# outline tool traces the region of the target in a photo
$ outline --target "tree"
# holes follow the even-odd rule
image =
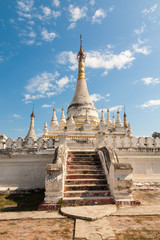
[[[152,135],[153,138],[157,138],[156,137],[160,138],[160,133],[158,132],[154,132]]]

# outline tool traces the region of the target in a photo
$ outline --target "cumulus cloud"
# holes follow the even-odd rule
[[[44,15],[49,16],[51,13],[51,9],[47,7],[43,7],[42,5],[41,9],[42,8]]]
[[[152,5],[148,10],[147,8],[142,11],[143,14],[147,14],[154,13],[156,10],[158,6],[158,4],[156,4]]]
[[[80,8],[77,6],[78,7],[74,7],[74,5],[70,4],[68,11],[69,11],[70,15],[70,22],[76,22],[82,18],[86,17],[87,7],[83,6],[85,7]]]
[[[47,29],[43,29],[41,33],[43,40],[48,41],[53,41],[56,36],[57,38],[57,34],[53,32],[51,32],[49,33]]]
[[[149,85],[155,85],[160,83],[160,79],[159,78],[148,77],[140,79],[142,80],[144,84],[148,86]]]
[[[134,44],[132,45],[134,52],[139,53],[146,55],[150,54],[151,52],[151,47],[149,46],[141,46],[138,44]]]
[[[22,1],[17,1],[17,6],[19,13],[23,13],[21,14],[25,13],[28,13],[32,10],[34,2],[34,0],[20,0]]]
[[[60,1],[58,0],[53,0],[53,2],[54,6],[59,7],[60,5]]]
[[[116,112],[117,110],[121,111],[123,108],[123,106],[121,105],[116,105],[118,106],[114,106],[110,108],[109,109],[110,112]],[[105,110],[104,108],[102,109],[98,109],[98,112],[101,113],[101,110],[104,110],[102,111],[107,112],[107,107]]]
[[[118,54],[109,53],[108,51],[93,51],[87,52],[87,56],[85,65],[88,67],[95,69],[101,68],[99,69],[105,69],[104,74],[107,74],[109,69],[110,70],[116,68],[119,70],[123,68],[127,68],[135,59],[134,55],[133,54],[130,50],[125,50]],[[67,64],[68,62],[70,70],[75,70],[77,67],[77,63],[76,54],[75,54],[71,51],[64,51],[66,52],[62,52],[58,57],[58,62],[61,64]]]
[[[60,17],[61,16],[61,12],[59,11],[54,11],[53,9],[52,13],[54,18]]]
[[[91,94],[90,97],[93,102],[96,102],[104,98],[104,97],[99,94],[93,93],[95,94]]]
[[[160,99],[156,100],[150,100],[139,106],[142,108],[155,108],[160,107]]]
[[[44,72],[42,73],[37,75],[29,80],[27,85],[26,88],[25,86],[26,92],[24,95],[24,101],[27,103],[32,100],[44,98],[47,98],[52,96],[57,95],[61,93],[66,90],[69,86],[69,84],[76,80],[74,78],[71,74],[70,79],[66,76],[63,77],[59,79],[59,73],[57,72],[54,74],[46,72]]]
[[[69,29],[67,30],[71,29],[75,28],[76,24],[75,22],[74,22],[70,24],[67,29]]]
[[[106,16],[106,12],[102,9],[98,9],[98,11],[97,9],[92,17],[92,23],[101,23],[102,21]]]

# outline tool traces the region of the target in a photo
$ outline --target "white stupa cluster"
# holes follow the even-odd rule
[[[78,63],[78,76],[76,88],[74,96],[68,108],[67,113],[67,119],[64,113],[64,108],[62,108],[62,113],[59,123],[56,115],[56,110],[54,107],[52,118],[49,127],[47,126],[47,122],[45,122],[43,132],[43,138],[49,138],[57,136],[63,132],[76,133],[77,136],[78,132],[82,134],[88,133],[95,134],[98,132],[103,132],[109,135],[131,136],[132,132],[130,123],[127,125],[127,117],[124,111],[123,122],[122,124],[119,111],[117,108],[117,112],[116,121],[114,114],[111,121],[109,109],[107,109],[107,117],[105,121],[104,115],[104,111],[101,109],[101,117],[99,120],[97,109],[90,97],[88,91],[85,76],[85,58],[86,56],[83,50],[82,45],[82,37],[81,35],[80,49],[77,55]],[[32,111],[30,128],[26,138],[32,137],[36,141],[36,137],[34,129],[34,119],[35,115]]]

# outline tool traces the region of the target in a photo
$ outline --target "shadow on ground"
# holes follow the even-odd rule
[[[38,206],[43,202],[44,198],[44,190],[40,190],[36,191],[29,191],[22,193],[16,193],[0,194],[0,210],[1,212],[16,211],[33,211],[38,210]]]

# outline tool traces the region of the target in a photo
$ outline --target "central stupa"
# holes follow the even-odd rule
[[[96,128],[98,123],[99,123],[98,112],[89,95],[86,82],[85,75],[85,61],[86,55],[82,47],[82,35],[80,35],[80,49],[77,55],[78,63],[79,63],[78,70],[78,76],[76,88],[74,96],[68,108],[67,113],[67,119],[73,117],[74,120],[77,128],[81,128],[83,125],[85,121],[86,117],[86,111],[90,122],[92,126],[92,128]]]

